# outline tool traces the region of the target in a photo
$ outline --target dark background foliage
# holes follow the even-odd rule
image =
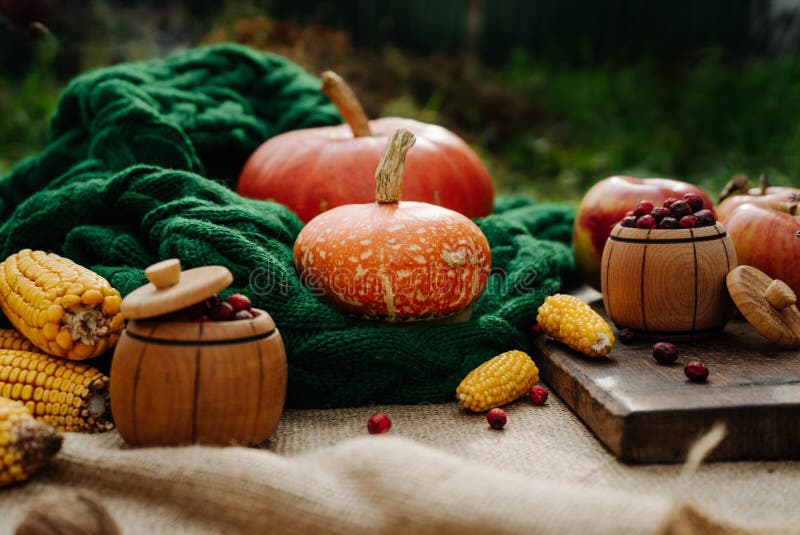
[[[404,115],[442,124],[464,136],[482,154],[501,192],[522,192],[541,198],[577,201],[590,184],[610,174],[627,173],[643,176],[669,176],[698,183],[714,195],[732,174],[768,174],[774,183],[800,184],[800,2],[789,0],[686,0],[641,2],[633,0],[349,0],[199,0],[188,2],[165,0],[0,0],[0,129],[0,173],[8,171],[16,161],[39,150],[46,142],[47,120],[64,85],[76,74],[92,67],[164,55],[196,45],[229,40],[284,54],[315,73],[331,67],[351,81],[371,115]]]

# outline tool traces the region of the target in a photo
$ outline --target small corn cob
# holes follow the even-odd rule
[[[0,329],[0,349],[7,349],[38,352],[39,350],[24,336],[15,329]]]
[[[542,332],[553,338],[586,355],[593,357],[602,357],[607,355],[613,347],[615,338],[609,324],[596,312],[588,305],[574,296],[563,294],[556,294],[547,298],[538,310],[537,320]]]
[[[0,396],[0,487],[14,483],[24,481],[50,460],[60,449],[63,438],[50,426],[33,418],[29,410],[20,403]]]
[[[115,344],[123,327],[123,318],[120,312],[121,296],[106,280],[89,270],[55,254],[26,249],[8,257],[0,266],[0,308],[13,325],[37,347],[46,353],[68,359],[80,360],[97,356]]]
[[[475,412],[481,412],[504,405],[516,400],[530,390],[538,381],[538,369],[530,356],[521,351],[514,350],[500,354],[485,362],[470,372],[461,382],[456,390],[457,399],[462,406]]]
[[[111,428],[108,387],[109,379],[97,369],[71,361],[56,358],[40,353],[0,349],[0,396],[22,402],[35,417],[62,431],[88,432],[103,431]]]

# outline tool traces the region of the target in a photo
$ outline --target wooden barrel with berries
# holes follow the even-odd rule
[[[207,266],[181,272],[179,262],[173,259],[151,266],[146,272],[150,283],[134,291],[123,300],[122,313],[129,320],[115,350],[111,372],[111,407],[117,427],[124,440],[132,445],[167,446],[197,443],[227,445],[254,445],[268,438],[276,428],[282,412],[286,393],[287,371],[285,352],[280,334],[268,313],[251,307],[248,298],[237,294],[221,302],[215,295],[232,282],[232,274],[222,266]]]
[[[613,229],[604,248],[601,266],[601,284],[605,308],[608,316],[618,327],[632,329],[640,338],[654,340],[689,340],[705,338],[720,333],[731,316],[733,308],[725,283],[728,272],[737,265],[735,249],[722,224],[717,223],[704,227],[669,229],[627,227],[618,223]]]

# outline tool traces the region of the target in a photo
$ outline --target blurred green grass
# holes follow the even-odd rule
[[[5,174],[18,161],[39,151],[46,144],[48,121],[57,104],[58,96],[63,86],[53,72],[52,63],[57,51],[57,45],[51,41],[45,41],[36,47],[29,67],[24,74],[18,77],[0,76],[0,175]]]
[[[577,68],[516,52],[502,69],[462,59],[456,75],[440,68],[442,58],[413,58],[396,51],[370,60],[394,70],[399,84],[390,94],[361,95],[365,101],[379,102],[379,114],[408,116],[449,126],[473,144],[487,165],[501,193],[525,193],[538,199],[576,202],[593,183],[609,175],[666,176],[697,183],[714,197],[732,174],[768,175],[774,184],[800,184],[800,56],[771,61],[761,59],[731,60],[718,50],[706,50],[691,60],[667,64],[645,59],[629,65],[607,65]],[[9,171],[15,162],[40,150],[46,143],[47,122],[65,82],[54,76],[52,66],[58,44],[47,42],[37,45],[31,65],[20,78],[0,77],[0,168],[0,175]],[[353,62],[366,61],[364,56],[355,56]],[[373,84],[373,90],[380,94],[381,86]]]
[[[773,62],[757,59],[728,63],[721,52],[711,50],[691,65],[660,65],[648,60],[626,67],[580,69],[554,68],[518,54],[506,70],[507,85],[544,109],[549,119],[522,134],[489,163],[501,166],[502,171],[495,173],[503,187],[552,198],[576,198],[601,177],[621,173],[643,176],[668,176],[695,183],[715,195],[733,174],[768,175],[774,184],[800,184],[800,58],[792,57]]]

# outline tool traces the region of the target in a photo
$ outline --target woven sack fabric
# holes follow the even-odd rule
[[[49,145],[38,155],[19,164],[0,181],[0,244],[4,257],[24,248],[52,250],[98,272],[125,295],[146,282],[143,269],[160,258],[179,257],[185,269],[210,264],[225,265],[236,279],[222,297],[238,291],[250,295],[255,305],[270,312],[284,337],[289,365],[289,407],[326,407],[378,403],[438,402],[452,399],[456,385],[475,366],[502,351],[523,347],[537,307],[548,293],[557,292],[574,269],[569,243],[575,210],[565,205],[536,203],[521,197],[498,198],[495,215],[476,221],[490,241],[493,258],[493,274],[469,321],[457,324],[423,325],[402,329],[383,328],[353,320],[323,303],[302,285],[292,265],[292,245],[303,223],[288,209],[276,203],[244,199],[231,190],[248,155],[267,138],[288,130],[340,123],[341,117],[319,90],[318,80],[284,58],[228,44],[194,49],[165,59],[125,64],[91,71],[75,79],[64,91],[51,124]]]

